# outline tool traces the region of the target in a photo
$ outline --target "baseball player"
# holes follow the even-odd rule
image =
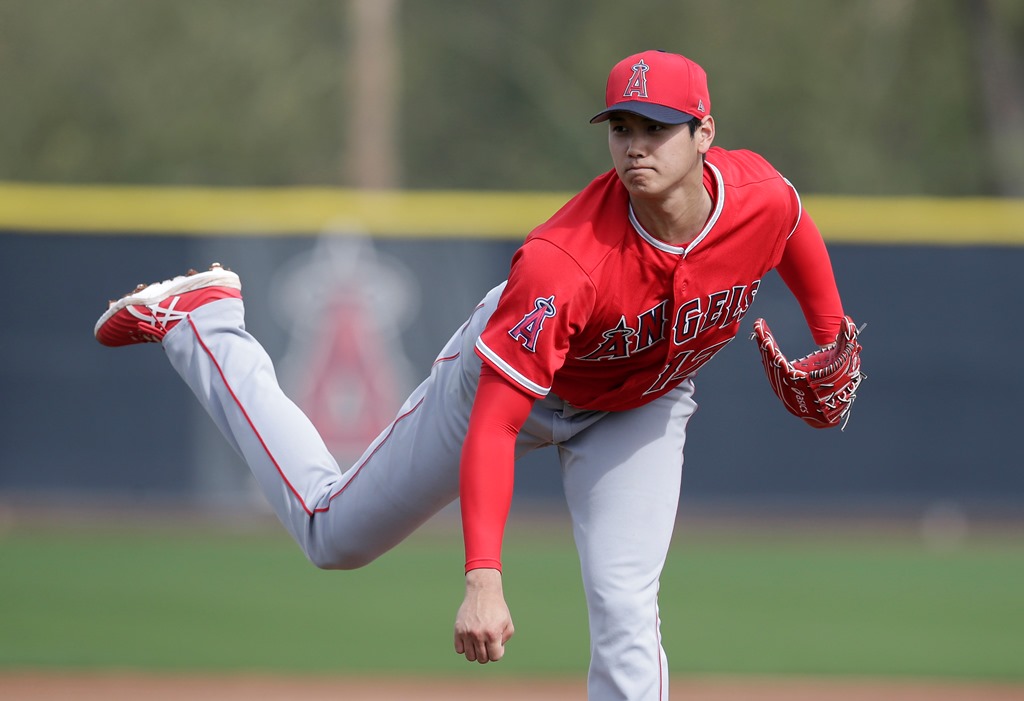
[[[239,277],[221,266],[143,287],[112,304],[95,325],[96,338],[108,346],[160,341],[170,361],[250,468],[281,521],[313,563],[322,568],[360,568],[400,542],[439,510],[460,496],[466,554],[465,597],[455,617],[455,651],[480,664],[501,659],[514,628],[502,589],[501,546],[513,491],[514,459],[530,451],[552,445],[558,451],[589,612],[591,648],[588,689],[592,701],[668,699],[668,665],[661,641],[657,591],[676,517],[687,425],[695,410],[694,374],[736,335],[766,273],[775,268],[798,300],[816,343],[835,342],[846,320],[823,240],[792,185],[758,154],[714,147],[715,128],[705,71],[691,59],[672,53],[646,50],[614,65],[607,82],[605,108],[590,121],[607,124],[612,169],[598,177],[529,235],[514,256],[508,279],[489,292],[441,351],[428,376],[355,464],[342,471],[307,418],[280,390],[267,352],[246,330]]]

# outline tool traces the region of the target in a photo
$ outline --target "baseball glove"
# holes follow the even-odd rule
[[[845,316],[835,342],[795,361],[790,361],[784,356],[764,319],[756,319],[751,338],[757,342],[766,374],[772,389],[789,412],[816,428],[830,428],[847,422],[857,390],[862,380],[860,352],[862,348],[857,339],[860,332],[850,317]]]

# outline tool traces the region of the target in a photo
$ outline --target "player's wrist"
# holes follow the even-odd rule
[[[465,577],[467,589],[477,589],[497,587],[501,588],[502,574],[500,570],[492,567],[478,567],[467,571]]]
[[[466,560],[465,571],[467,574],[471,571],[479,569],[491,569],[496,570],[500,573],[502,570],[502,565],[500,560],[492,558],[481,558],[476,557]]]

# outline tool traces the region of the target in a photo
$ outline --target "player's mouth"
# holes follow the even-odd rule
[[[640,164],[633,164],[626,167],[626,172],[652,171],[654,170],[652,167]]]
[[[652,168],[644,166],[629,166],[623,175],[631,181],[641,180],[645,181],[656,175],[656,171]]]

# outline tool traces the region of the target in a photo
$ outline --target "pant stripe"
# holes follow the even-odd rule
[[[343,493],[356,477],[361,470],[367,465],[372,457],[376,454],[392,435],[399,422],[415,413],[422,404],[424,400],[421,398],[410,410],[396,418],[391,424],[386,435],[381,438],[370,454],[358,466],[354,467],[351,475],[340,489],[329,496],[327,506],[316,509],[315,512],[326,512],[330,507],[330,503],[336,497]]]
[[[306,514],[312,516],[314,511],[308,507],[304,500],[288,479],[277,460],[269,449],[260,433],[252,421],[249,414],[238,398],[235,392],[230,385],[221,366],[204,341],[193,319],[189,316],[188,321],[192,328],[196,339],[208,357],[220,376],[223,383],[241,413],[252,430],[255,436],[291,493],[296,497]]]

